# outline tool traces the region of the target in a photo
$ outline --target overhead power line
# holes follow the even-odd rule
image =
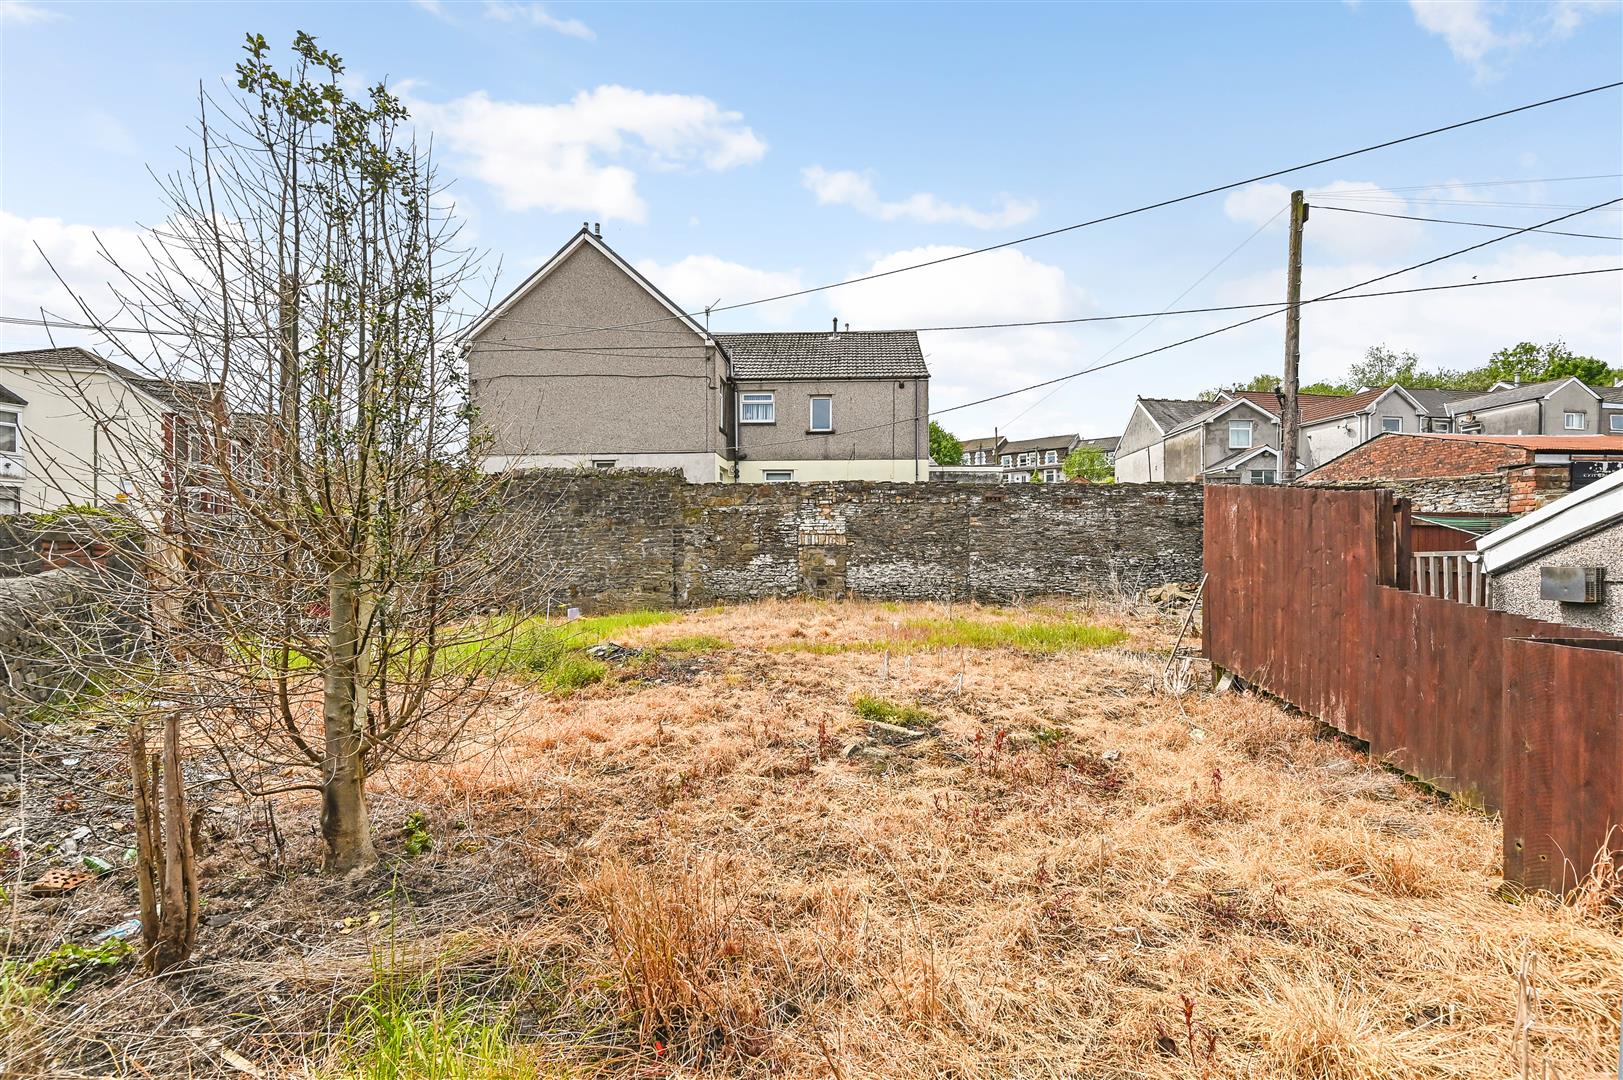
[[[1468,226],[1506,230],[1518,230],[1517,226],[1501,224],[1427,217],[1344,207],[1332,206],[1316,203],[1313,208],[1338,212],[1394,219]],[[1549,235],[1606,240],[1615,242],[1623,241],[1623,236],[1584,233],[1534,228],[1526,231]]]
[[[1277,306],[1266,312],[1148,350],[975,400],[931,411],[925,417],[915,416],[855,429],[846,429],[842,434],[887,428],[998,401],[1023,393],[1052,386],[1095,372],[1161,353],[1235,330],[1280,314],[1287,310],[1287,306]],[[1358,289],[1499,243],[1527,231],[1558,223],[1585,211],[1580,210],[1509,233],[1368,279],[1301,302],[1302,306],[1342,299],[1366,298],[1376,294],[1345,295]],[[756,445],[752,449],[801,441],[791,439]],[[1604,206],[1623,201],[1615,199],[1596,206]],[[1457,287],[1468,287],[1484,283],[1462,283]],[[1611,268],[1595,272],[1614,272]],[[1434,287],[1415,291],[1434,291]]]
[[[1479,116],[1259,174],[1125,210],[971,250],[809,288],[795,290],[734,304],[718,306],[661,318],[561,333],[555,336],[563,337],[586,333],[626,329],[684,318],[690,319],[813,294],[849,285],[875,280],[968,258],[1118,220],[1239,188],[1251,184],[1351,158],[1528,111],[1623,87],[1623,80],[1604,84]]]
[[[1523,186],[1541,183],[1574,182],[1623,178],[1623,173],[1615,174],[1594,174],[1578,176],[1535,178],[1515,180],[1469,181],[1450,180],[1436,183],[1401,186],[1387,186],[1375,185],[1337,189],[1310,190],[1305,193],[1310,197],[1325,197],[1343,194],[1442,190],[1510,186]]]
[[[1283,300],[1237,304],[1056,319],[891,328],[871,332],[904,332],[927,333],[1044,327],[1159,318],[1163,316],[1205,314],[1281,307]],[[1596,275],[1623,271],[1623,266],[1461,282],[1429,286],[1379,291],[1346,296],[1333,295],[1302,303],[1313,303],[1376,298],[1497,285]],[[552,347],[513,346],[513,351],[534,352],[552,352],[637,359],[667,357],[673,348],[700,349],[703,345],[663,346],[641,345],[585,348],[564,346]],[[14,316],[0,316],[0,323],[58,329],[89,330],[102,329],[94,325]],[[122,331],[128,328],[106,328]]]

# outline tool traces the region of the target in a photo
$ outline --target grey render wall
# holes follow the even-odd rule
[[[738,445],[746,457],[757,460],[921,460],[929,458],[928,429],[928,380],[896,379],[828,380],[741,380],[736,381],[739,393],[773,391],[776,421],[771,424],[738,424]],[[808,432],[810,399],[814,396],[832,397],[834,432],[825,435]]]
[[[720,430],[721,397],[712,348],[591,244],[582,244],[508,311],[491,322],[474,343],[467,358],[473,399],[492,438],[491,455],[582,455],[714,453],[725,447]],[[618,330],[567,333],[558,323],[581,327],[624,327]]]
[[[1494,576],[1490,584],[1490,600],[1493,607],[1544,621],[1583,627],[1623,636],[1623,523],[1618,523],[1584,537],[1556,551],[1547,552],[1526,564]],[[1565,604],[1540,598],[1540,566],[1604,566],[1608,580],[1604,587],[1602,602],[1598,604]]]
[[[535,556],[515,573],[510,594],[532,608],[544,597],[592,611],[674,607],[787,596],[1010,601],[1024,597],[1134,592],[1169,581],[1196,581],[1201,573],[1202,492],[1199,485],[979,485],[849,482],[818,484],[686,485],[670,473],[591,474],[538,471],[514,477],[501,509],[530,530],[527,547]]]
[[[1604,433],[1600,427],[1601,407],[1594,395],[1581,385],[1569,382],[1553,391],[1548,398],[1477,411],[1475,415],[1481,426],[1481,433],[1491,435],[1542,434],[1560,435],[1569,433],[1564,428],[1563,412],[1572,411],[1585,413],[1585,429],[1571,434],[1591,434]]]

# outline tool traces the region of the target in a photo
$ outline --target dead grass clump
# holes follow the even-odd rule
[[[1338,985],[1318,971],[1300,971],[1294,979],[1277,974],[1258,990],[1254,1011],[1238,1024],[1240,1037],[1260,1045],[1272,1068],[1269,1075],[1304,1080],[1384,1080],[1389,1077],[1417,1074],[1401,1043],[1382,1031],[1374,1006],[1346,980]]]
[[[704,859],[662,872],[611,857],[581,881],[584,905],[601,919],[601,928],[627,1018],[635,1024],[641,1045],[658,1056],[693,1063],[722,1059],[757,1059],[770,1049],[756,929],[743,914],[744,889],[732,866],[722,860]]]
[[[1310,840],[1314,862],[1323,869],[1338,871],[1384,895],[1396,897],[1425,897],[1435,895],[1438,890],[1437,868],[1429,854],[1422,854],[1411,844],[1398,837],[1373,833],[1366,829],[1325,829],[1315,831]]]

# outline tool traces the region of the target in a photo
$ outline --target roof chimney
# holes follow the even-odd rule
[[[594,222],[593,225],[593,233],[596,238],[601,239],[601,224]]]
[[[839,333],[839,321],[837,317],[832,318],[831,337],[838,337]]]
[[[583,221],[582,226],[582,231],[588,231],[590,223],[587,221]]]
[[[849,326],[849,322],[845,322],[845,333],[849,333],[850,329]]]

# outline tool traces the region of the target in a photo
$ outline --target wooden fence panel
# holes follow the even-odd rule
[[[1368,744],[1372,754],[1474,806],[1505,812],[1507,879],[1559,891],[1576,879],[1571,865],[1591,859],[1610,824],[1623,824],[1623,640],[1398,588],[1410,579],[1407,511],[1385,491],[1222,485],[1206,491],[1204,635],[1208,656],[1218,665]]]

